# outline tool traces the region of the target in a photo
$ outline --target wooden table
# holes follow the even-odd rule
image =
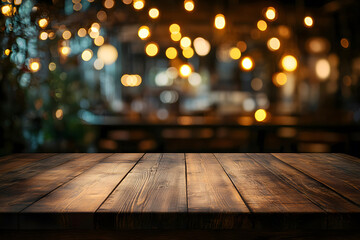
[[[80,235],[85,239],[124,239],[128,238],[155,239],[182,239],[190,237],[194,239],[237,239],[243,235],[247,239],[256,239],[263,236],[279,239],[328,239],[335,236],[341,239],[360,239],[360,159],[342,154],[295,154],[287,153],[265,154],[225,153],[204,154],[190,153],[143,154],[133,153],[101,154],[15,154],[0,158],[0,239],[41,238],[79,239]]]

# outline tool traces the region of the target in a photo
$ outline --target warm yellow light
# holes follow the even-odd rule
[[[145,1],[143,0],[134,0],[133,3],[133,5],[134,9],[139,10],[143,9],[145,5]]]
[[[236,47],[234,47],[230,49],[229,54],[231,58],[235,60],[240,59],[241,55],[241,51]]]
[[[313,18],[309,16],[307,16],[304,18],[304,22],[305,26],[310,27],[314,26],[313,25]]]
[[[82,4],[81,3],[77,3],[73,5],[73,10],[76,11],[80,11],[82,8]]]
[[[261,31],[265,31],[267,28],[267,23],[263,20],[259,20],[257,23],[257,28]]]
[[[315,71],[317,76],[322,80],[326,80],[330,75],[331,69],[329,61],[326,59],[321,59],[317,61],[315,65]]]
[[[16,5],[20,5],[22,2],[22,0],[14,0],[14,4]]]
[[[121,78],[121,82],[123,86],[130,87],[135,87],[140,85],[142,81],[141,76],[140,76],[136,74],[137,75],[132,75],[124,74]]]
[[[159,51],[158,46],[156,43],[150,43],[146,45],[145,51],[148,56],[152,57],[157,55],[158,51]]]
[[[87,33],[86,29],[84,28],[80,28],[77,33],[79,37],[85,37]]]
[[[99,58],[95,60],[94,63],[94,68],[97,70],[101,70],[104,66],[104,62],[100,59]]]
[[[50,32],[48,35],[48,37],[52,40],[56,37],[54,32]]]
[[[128,5],[132,3],[132,0],[122,0],[124,4]]]
[[[178,33],[171,33],[171,39],[176,42],[179,41],[180,41],[180,40],[182,36],[180,32],[176,32]]]
[[[175,24],[171,24],[169,28],[170,33],[175,34],[175,33],[179,33],[180,31],[180,26],[178,24],[174,23]]]
[[[206,39],[199,37],[195,39],[193,43],[194,44],[195,52],[200,56],[205,56],[210,52],[211,46],[209,42]]]
[[[4,16],[12,16],[13,12],[12,11],[13,8],[12,5],[6,4],[8,5],[4,5],[1,7],[1,11]]]
[[[287,55],[283,57],[281,62],[283,69],[289,72],[291,72],[295,70],[296,70],[297,66],[297,61],[295,57],[291,55]]]
[[[182,53],[184,57],[189,59],[190,58],[194,55],[194,50],[190,47],[186,48],[184,48],[182,52]]]
[[[183,37],[180,41],[180,46],[183,48],[187,48],[191,46],[191,39],[188,37]]]
[[[62,46],[64,47],[61,47],[60,52],[62,55],[67,56],[69,55],[71,51],[70,47],[66,46]]]
[[[38,21],[38,25],[42,28],[46,28],[48,24],[48,20],[45,18],[40,19]]]
[[[98,32],[100,31],[100,27],[101,27],[99,23],[95,22],[91,25],[91,31]]]
[[[103,61],[105,65],[110,65],[114,63],[117,59],[118,57],[118,53],[116,48],[112,45],[108,44],[103,44],[98,50],[97,54],[98,58],[102,60]]]
[[[66,30],[65,30],[62,35],[63,39],[67,40],[71,38],[72,35],[70,31]]]
[[[282,86],[286,84],[287,82],[287,77],[285,73],[281,72],[274,74],[272,79],[275,86]]]
[[[180,68],[180,75],[183,77],[187,77],[192,73],[192,69],[191,69],[190,65],[186,64],[183,64]]]
[[[171,47],[167,48],[167,49],[165,53],[167,57],[167,58],[171,59],[175,59],[177,56],[177,51],[174,47]]]
[[[104,3],[104,7],[108,9],[112,8],[114,6],[115,2],[114,0],[105,0]]]
[[[101,10],[97,13],[97,16],[98,20],[102,22],[106,21],[107,17],[107,15],[105,11]]]
[[[57,109],[55,113],[55,117],[60,120],[63,118],[63,110],[61,109]]]
[[[274,7],[268,7],[265,13],[265,17],[269,20],[275,20],[276,16],[276,11]]]
[[[48,37],[48,33],[46,32],[41,32],[39,36],[40,39],[42,40],[46,40]]]
[[[93,53],[91,49],[87,49],[83,51],[81,56],[84,61],[88,61],[92,58],[93,54]]]
[[[346,38],[342,38],[340,42],[340,43],[343,48],[348,48],[350,44],[349,43],[348,39]]]
[[[31,59],[30,62],[29,67],[31,71],[31,72],[35,72],[39,71],[40,67],[40,63],[36,60]]]
[[[11,51],[10,49],[5,49],[4,53],[6,56],[10,55]]]
[[[193,0],[185,0],[184,2],[184,6],[185,10],[189,11],[193,11],[194,9],[194,5],[195,7]]]
[[[150,31],[149,27],[145,26],[141,26],[138,31],[138,36],[142,39],[144,40],[145,39],[149,37],[150,35]]]
[[[241,52],[245,52],[247,48],[247,46],[246,42],[242,41],[238,41],[240,42],[237,42],[237,46]]]
[[[241,66],[243,70],[248,71],[252,70],[254,66],[253,60],[249,57],[244,57],[241,62]]]
[[[267,114],[265,110],[263,109],[259,109],[255,112],[254,116],[256,120],[256,121],[261,122],[265,120],[267,116]]]
[[[99,30],[95,28],[90,28],[88,31],[90,37],[94,39],[98,37],[100,34]]]
[[[158,18],[159,16],[159,10],[156,8],[151,8],[148,13],[151,18],[154,19]]]
[[[94,39],[94,44],[97,46],[102,46],[104,43],[104,37],[100,36],[98,36],[98,37]]]
[[[220,29],[221,29],[225,28],[226,22],[225,18],[223,14],[217,14],[215,17],[214,24],[215,28]]]
[[[272,51],[275,51],[279,49],[280,47],[280,40],[278,38],[274,37],[272,38],[270,38],[267,43],[268,49]]]
[[[50,62],[48,66],[49,70],[51,71],[55,71],[56,69],[56,64],[54,62]]]

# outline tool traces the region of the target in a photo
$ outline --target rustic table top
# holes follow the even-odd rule
[[[301,154],[283,153],[265,154],[225,153],[204,154],[192,153],[140,154],[136,153],[92,154],[66,153],[68,154],[15,154],[0,158],[0,229],[275,229],[357,229],[360,223],[360,159],[343,154]]]

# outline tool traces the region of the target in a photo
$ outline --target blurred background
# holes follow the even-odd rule
[[[204,0],[58,0],[46,1],[24,0],[1,0],[0,41],[0,155],[18,152],[339,152],[360,156],[360,2],[355,0],[290,0],[286,1]]]

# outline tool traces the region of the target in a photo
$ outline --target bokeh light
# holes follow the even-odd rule
[[[273,76],[272,80],[274,85],[278,87],[285,85],[287,82],[287,77],[285,73],[281,72],[277,73],[276,72]]]
[[[144,40],[145,39],[149,37],[150,35],[150,30],[148,26],[141,26],[138,31],[138,36],[142,39]]]
[[[191,40],[190,38],[185,36],[186,37],[183,37],[180,41],[180,46],[183,48],[187,48],[191,46]]]
[[[184,48],[182,52],[182,53],[184,57],[189,59],[189,58],[193,57],[194,53],[194,50],[190,47],[186,47],[188,48]]]
[[[234,47],[230,49],[229,54],[232,59],[236,60],[240,59],[241,55],[241,51],[236,47]]]
[[[266,9],[265,16],[266,18],[271,21],[275,20],[277,16],[275,15],[277,15],[276,11],[274,7],[269,7]]]
[[[81,55],[81,57],[84,61],[88,61],[92,58],[93,54],[92,50],[91,49],[87,49],[83,51]]]
[[[143,9],[145,5],[145,1],[143,0],[133,0],[133,5],[134,9],[139,10]]]
[[[297,61],[295,57],[291,55],[287,55],[283,57],[281,61],[282,68],[286,71],[291,72],[296,70],[297,66]]]
[[[180,70],[180,74],[182,77],[186,77],[190,76],[190,75],[192,72],[192,67],[191,69],[190,65],[186,64],[182,64],[184,65],[181,65]]]
[[[309,16],[306,16],[304,19],[304,23],[306,27],[312,27],[313,25],[313,18]]]
[[[159,10],[156,8],[151,8],[148,13],[150,17],[150,18],[155,19],[159,17]]]
[[[315,71],[318,78],[322,80],[326,80],[330,75],[331,71],[331,67],[329,61],[326,59],[320,59],[316,62],[315,67]]]
[[[152,42],[152,43],[147,44],[145,48],[145,51],[148,56],[153,57],[157,55],[159,50],[158,46],[157,44]]]
[[[103,69],[104,65],[104,63],[101,59],[97,58],[94,62],[94,67],[96,70],[100,70]]]
[[[346,38],[342,38],[340,42],[340,43],[343,48],[348,48],[350,44],[349,43],[348,39]]]
[[[118,52],[117,50],[113,45],[109,44],[104,44],[99,48],[97,53],[97,57],[103,61],[105,65],[110,65],[114,63],[117,60],[118,56]]]
[[[197,37],[199,38],[194,39],[193,43],[195,51],[199,56],[205,56],[210,52],[211,46],[209,42],[205,39],[201,37]]]
[[[29,67],[31,72],[38,72],[40,69],[40,65],[41,67],[39,60],[37,59],[30,59]]]
[[[85,37],[87,33],[86,29],[84,28],[80,28],[77,33],[79,37]]]
[[[272,38],[270,38],[267,43],[268,49],[272,51],[275,51],[279,49],[280,47],[280,40],[278,38],[274,37]]]
[[[171,47],[167,48],[167,49],[165,53],[167,57],[167,58],[171,59],[175,59],[177,56],[177,52],[176,48],[172,47]]]
[[[250,71],[252,70],[254,66],[254,62],[253,62],[252,58],[248,57],[244,57],[241,61],[241,68],[246,71]]]
[[[257,28],[261,31],[265,31],[267,28],[267,23],[263,20],[259,20],[257,23]]]
[[[69,30],[65,30],[62,34],[63,39],[67,40],[70,39],[72,35],[70,31]]]
[[[185,0],[184,3],[184,7],[186,11],[193,11],[195,6],[193,0]]]
[[[254,116],[256,121],[261,122],[262,122],[266,119],[267,115],[267,112],[263,109],[259,109],[255,112]]]
[[[219,29],[220,30],[225,28],[226,23],[225,16],[222,14],[217,14],[215,17],[214,24],[215,28]]]
[[[94,44],[97,46],[102,46],[103,45],[105,40],[104,41],[104,37],[100,36],[98,36],[98,37],[94,39]]]

